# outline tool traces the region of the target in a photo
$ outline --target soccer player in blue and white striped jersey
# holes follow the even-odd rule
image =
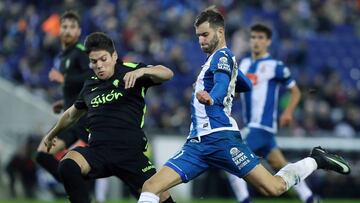
[[[280,127],[290,124],[293,120],[293,113],[300,100],[301,95],[295,81],[292,77],[289,68],[284,65],[283,62],[275,59],[268,53],[268,48],[271,44],[272,30],[266,26],[261,24],[255,24],[250,29],[250,39],[251,57],[244,58],[240,63],[239,67],[240,71],[246,75],[252,82],[253,86],[252,90],[241,95],[242,99],[244,118],[245,123],[247,123],[248,131],[247,135],[243,135],[248,146],[255,154],[266,159],[274,170],[278,171],[288,163],[278,146],[275,139],[275,135],[278,129],[277,121],[278,115],[278,107],[279,89],[281,85],[286,87],[290,93],[290,98],[289,103],[283,112],[279,121]],[[235,178],[234,176],[229,179],[239,202],[245,203],[250,202],[245,180]],[[302,201],[306,203],[319,202],[319,200],[312,192],[304,181],[300,181],[294,188]]]
[[[253,185],[261,192],[266,195],[279,195],[286,191],[295,184],[309,175],[318,168],[326,168],[344,173],[350,173],[347,163],[319,148],[314,149],[313,157],[308,157],[295,163],[287,165],[274,176],[269,173],[259,162],[257,158],[242,140],[239,130],[231,114],[232,98],[237,88],[239,91],[251,88],[248,81],[243,74],[239,74],[234,56],[226,46],[224,20],[221,14],[211,9],[207,9],[198,16],[195,22],[195,29],[201,48],[208,56],[194,85],[194,90],[191,105],[191,115],[192,121],[189,135],[181,150],[166,162],[159,172],[154,175],[144,183],[138,203],[159,203],[159,195],[164,191],[181,183],[185,183],[195,178],[210,167],[217,167],[244,179]],[[331,156],[333,161],[325,161],[327,156]]]

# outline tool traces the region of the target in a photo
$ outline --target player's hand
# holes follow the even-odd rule
[[[288,125],[292,124],[293,120],[293,118],[292,113],[285,111],[284,111],[280,117],[280,127],[290,126]]]
[[[55,102],[54,102],[52,106],[53,112],[57,114],[61,113],[61,112],[64,107],[64,102],[63,100],[59,100]]]
[[[46,135],[43,140],[44,143],[46,147],[48,153],[49,152],[50,152],[51,149],[54,145],[55,147],[56,139],[54,138],[52,138],[48,135]]]
[[[123,79],[125,84],[125,89],[131,88],[135,86],[135,84],[136,80],[144,75],[144,70],[145,69],[142,68],[126,73]]]
[[[211,105],[213,104],[213,100],[209,94],[209,93],[203,90],[200,91],[199,90],[196,94],[196,97],[201,104],[207,105]]]
[[[53,70],[52,68],[48,75],[50,81],[57,82],[63,84],[64,82],[64,77],[62,73],[56,69],[53,68]]]

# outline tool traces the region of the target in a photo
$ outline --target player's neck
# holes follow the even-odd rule
[[[251,56],[252,54],[252,59],[256,60],[262,58],[266,57],[266,56],[270,54],[268,52],[264,52],[258,53],[252,52]]]
[[[72,42],[74,43],[67,43],[67,44],[65,43],[61,43],[61,46],[62,50],[65,50],[70,47],[76,44],[77,41]]]
[[[226,44],[227,43],[224,43],[222,44],[216,47],[218,48],[214,49],[215,50],[211,53],[208,53],[207,56],[209,56],[216,52],[217,50],[222,49],[227,47]]]

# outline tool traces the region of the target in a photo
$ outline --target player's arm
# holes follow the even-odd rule
[[[287,106],[280,117],[279,123],[280,127],[283,127],[292,123],[293,119],[293,114],[300,100],[301,96],[300,90],[299,89],[291,75],[290,69],[284,65],[281,61],[279,61],[275,73],[275,78],[288,88],[290,92],[290,98],[289,102]]]
[[[237,92],[237,93],[250,91],[252,88],[252,84],[249,78],[248,78],[239,70],[238,72],[236,85],[235,88],[235,92]]]
[[[228,74],[224,72],[216,71],[214,75],[214,86],[210,92],[210,93],[207,92],[203,90],[196,93],[196,96],[200,103],[207,105],[220,104],[222,104],[225,96],[226,96],[228,87],[230,80],[230,79]]]
[[[123,79],[125,83],[125,89],[134,87],[136,80],[141,77],[148,77],[155,83],[160,83],[169,80],[173,77],[173,72],[168,68],[162,65],[156,65],[154,66],[150,66],[136,69],[136,70],[126,73]]]
[[[153,66],[149,66],[149,68],[140,68],[143,70],[145,78],[146,76],[148,77],[155,83],[160,83],[169,80],[173,77],[173,71],[168,68],[162,65],[157,65]]]
[[[86,113],[86,110],[82,109],[80,110],[78,109],[73,105],[65,111],[56,124],[48,133],[44,139],[44,142],[47,147],[48,151],[50,150],[53,144],[53,139],[60,133],[64,130],[69,127],[77,121],[80,117]]]
[[[196,97],[200,103],[205,104],[203,105],[223,104],[225,98],[227,94],[231,76],[233,65],[232,60],[226,53],[222,52],[217,52],[219,53],[215,54],[211,62],[210,63],[210,68],[213,72],[214,76],[213,81],[214,85],[212,89],[211,89],[209,93],[208,92],[203,90],[196,93]]]
[[[288,104],[286,108],[282,114],[280,118],[280,127],[283,127],[292,123],[293,119],[293,114],[301,98],[301,93],[297,85],[295,83],[292,87],[288,88],[290,92],[290,99]]]

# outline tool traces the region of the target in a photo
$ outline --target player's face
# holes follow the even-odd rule
[[[60,36],[61,42],[67,46],[73,44],[77,42],[79,37],[81,33],[81,29],[80,29],[79,25],[76,20],[70,19],[64,19],[63,21],[62,19],[60,30]]]
[[[199,43],[201,48],[205,53],[210,54],[214,52],[217,48],[219,44],[219,39],[217,30],[211,27],[210,26],[209,22],[204,22],[194,29],[196,29],[196,34],[198,37]]]
[[[90,65],[96,75],[99,79],[104,80],[109,79],[114,73],[115,65],[118,57],[116,51],[112,54],[104,50],[101,50],[97,51],[91,51],[89,54]]]
[[[253,53],[256,55],[261,55],[267,53],[267,50],[271,43],[271,40],[267,38],[266,34],[263,32],[254,32],[254,31],[250,33],[250,45],[252,53]]]

